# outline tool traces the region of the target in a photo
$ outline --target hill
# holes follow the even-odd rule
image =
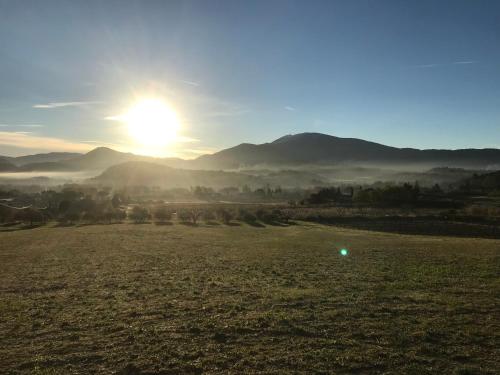
[[[343,138],[317,133],[303,133],[282,137],[272,142],[257,145],[246,143],[209,155],[201,156],[193,162],[198,168],[228,169],[260,165],[341,164],[353,164],[403,166],[419,165],[427,167],[437,166],[487,168],[500,168],[500,149],[424,150],[405,148],[398,148],[354,138]]]
[[[17,166],[21,166],[29,164],[55,162],[60,162],[75,158],[82,155],[80,153],[60,152],[52,152],[48,153],[44,153],[15,157],[1,156],[0,158],[9,162]]]
[[[263,182],[259,177],[233,172],[177,169],[163,165],[149,162],[139,161],[132,161],[110,167],[98,176],[89,180],[92,182],[102,184],[109,186],[138,186],[142,185],[155,186],[160,186],[166,188],[172,188],[196,186],[198,185],[217,188],[232,186],[240,186],[244,185],[255,186],[262,186]]]
[[[0,157],[0,172],[17,172],[18,170],[17,166],[11,162],[8,158],[4,158]]]
[[[106,147],[99,147],[85,154],[59,153],[38,154],[14,158],[10,157],[0,157],[0,171],[10,172],[23,171],[102,171],[109,167],[131,161],[146,161],[178,168],[198,170],[202,169],[215,170],[237,169],[251,167],[276,167],[280,169],[311,165],[324,166],[332,165],[382,167],[399,168],[407,171],[420,169],[425,170],[435,167],[457,167],[473,169],[500,169],[500,149],[423,150],[408,148],[397,148],[355,138],[343,138],[317,133],[302,133],[282,137],[270,143],[258,144],[245,143],[208,155],[203,155],[193,160],[185,160],[178,158],[157,158],[116,151]]]

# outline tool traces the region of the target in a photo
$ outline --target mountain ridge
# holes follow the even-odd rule
[[[177,158],[157,158],[118,151],[105,147],[98,147],[84,154],[70,153],[53,153],[30,155],[18,157],[0,157],[0,171],[8,172],[25,171],[57,171],[104,170],[114,165],[132,161],[147,161],[178,168],[192,169],[227,170],[260,166],[295,166],[312,164],[325,165],[334,165],[338,164],[408,166],[420,164],[426,168],[443,166],[488,169],[500,169],[500,149],[489,148],[479,149],[472,148],[451,150],[443,149],[431,149],[399,148],[357,138],[345,138],[319,133],[299,133],[285,135],[270,142],[260,144],[244,143],[210,154],[202,155],[195,159],[188,160]]]

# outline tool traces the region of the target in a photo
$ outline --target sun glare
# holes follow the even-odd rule
[[[180,125],[177,115],[174,110],[167,105],[162,99],[143,99],[134,104],[121,118],[127,125],[130,136],[138,143],[142,146],[147,147],[163,147],[176,141],[177,135]]]

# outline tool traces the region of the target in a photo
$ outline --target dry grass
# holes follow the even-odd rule
[[[205,226],[108,225],[59,228],[43,227],[31,230],[0,233],[0,373],[70,374],[75,373],[147,373],[151,374],[208,373],[386,373],[390,374],[493,373],[500,367],[500,300],[500,240],[408,236],[351,230],[303,223],[289,227]],[[348,257],[340,257],[337,250],[345,245],[351,251]]]

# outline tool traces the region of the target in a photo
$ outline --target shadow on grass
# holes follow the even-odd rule
[[[216,221],[210,220],[212,221],[207,221],[204,223],[208,226],[221,226],[219,225],[221,224]]]
[[[262,221],[264,224],[272,226],[287,227],[289,226],[289,224],[274,220],[262,220]]]
[[[28,224],[24,225],[20,225],[16,224],[18,226],[11,225],[5,226],[7,225],[2,225],[3,228],[9,228],[7,229],[0,229],[0,232],[11,232],[15,231],[28,230],[38,228],[45,225],[46,224],[40,223],[42,224],[31,224],[33,225]]]
[[[225,223],[225,225],[230,226],[237,227],[235,226],[240,226],[243,224],[236,222],[227,222],[229,223]]]
[[[72,227],[76,226],[76,223],[58,223],[53,226],[57,228],[60,227]]]
[[[8,227],[17,226],[21,223],[19,222],[10,222],[8,223],[4,223],[0,225],[0,227]]]
[[[245,221],[243,222],[250,226],[258,228],[265,228],[265,225],[257,221]]]
[[[194,223],[187,221],[180,221],[179,224],[187,226],[196,227],[200,226],[197,224],[199,223]]]
[[[165,221],[161,222],[155,222],[154,224],[158,226],[172,226],[173,224],[173,222],[169,221]]]

